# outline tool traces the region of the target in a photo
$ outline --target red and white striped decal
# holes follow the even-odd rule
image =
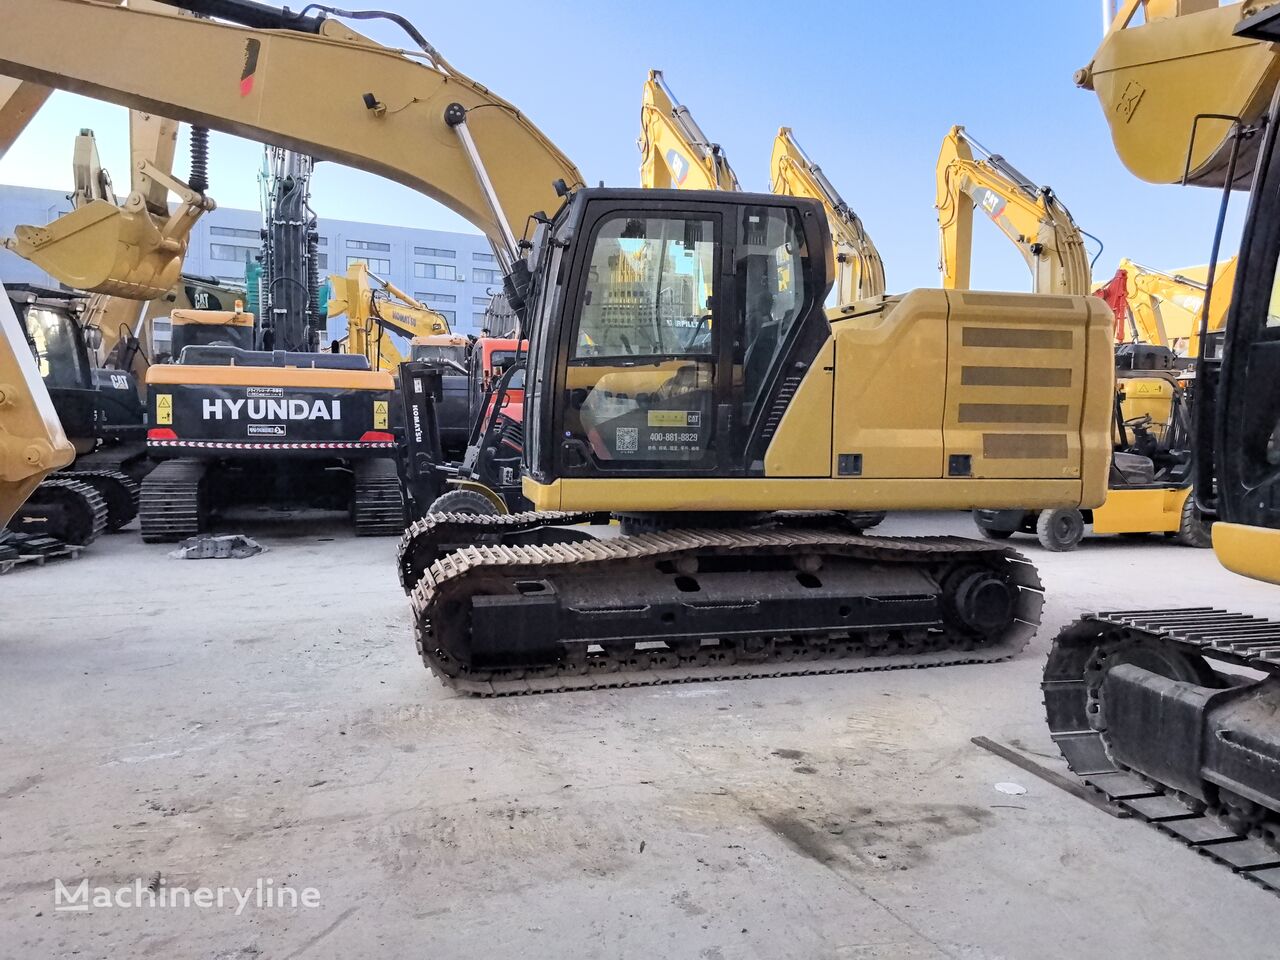
[[[256,450],[332,450],[355,449],[394,449],[397,445],[393,442],[339,442],[317,443],[267,443],[167,440],[148,439],[148,446],[157,447],[173,447],[211,449]]]

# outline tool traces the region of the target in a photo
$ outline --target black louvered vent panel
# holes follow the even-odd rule
[[[767,444],[775,434],[781,420],[798,390],[803,378],[803,374],[797,374],[788,377],[783,383],[765,419],[762,434],[762,440]]]

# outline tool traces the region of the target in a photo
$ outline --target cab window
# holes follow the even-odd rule
[[[566,466],[592,464],[601,469],[638,467],[676,461],[707,466],[712,458],[716,320],[716,272],[719,248],[718,221],[707,218],[618,214],[605,218],[594,231],[566,375],[563,434],[571,449]]]
[[[764,391],[796,330],[797,322],[806,312],[811,291],[807,290],[805,281],[809,255],[798,216],[793,209],[746,207],[742,211],[741,238],[735,265],[735,276],[744,310],[742,338],[735,345],[735,365],[741,369],[743,414],[748,422],[754,417]]]

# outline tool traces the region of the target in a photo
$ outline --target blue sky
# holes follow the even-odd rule
[[[456,67],[516,104],[577,163],[589,182],[631,187],[638,182],[637,132],[641,90],[648,68],[659,68],[710,137],[721,143],[746,189],[766,190],[771,143],[779,125],[788,125],[862,218],[884,257],[889,289],[937,286],[937,228],[933,207],[935,162],[941,138],[957,122],[1032,178],[1055,189],[1082,227],[1105,243],[1094,279],[1109,278],[1121,256],[1166,269],[1206,262],[1218,201],[1215,191],[1143,184],[1118,164],[1095,95],[1074,88],[1071,73],[1089,61],[1101,35],[1099,0],[985,0],[888,3],[854,0],[787,6],[750,0],[729,4],[628,4],[587,1],[486,5],[379,0],[375,5],[405,13]],[[0,163],[0,182],[70,189],[71,142],[81,126],[95,129],[105,164],[119,186],[128,183],[125,114],[121,109],[58,93]],[[312,204],[324,217],[472,230],[452,213],[401,186],[356,171],[320,164]],[[221,205],[256,209],[260,147],[214,133],[210,193]],[[1030,289],[1030,276],[1011,244],[978,218],[973,285],[994,289]],[[402,44],[397,30],[363,27],[385,42]],[[1236,233],[1229,232],[1226,253],[1234,250]]]

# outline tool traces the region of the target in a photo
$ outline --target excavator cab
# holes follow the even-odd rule
[[[1205,413],[1216,418],[1212,466],[1220,521],[1214,528],[1214,549],[1227,569],[1258,579],[1280,584],[1280,153],[1273,105],[1271,121],[1258,137],[1261,155],[1254,173],[1249,212],[1237,262],[1235,283],[1221,361],[1205,366],[1217,366],[1212,408]],[[1280,43],[1280,9],[1273,8],[1256,16],[1251,37]]]
[[[585,190],[573,195],[541,246],[530,361],[531,379],[526,464],[536,487],[563,479],[617,477],[740,477],[763,475],[764,450],[798,378],[831,334],[822,306],[831,282],[826,265],[830,240],[822,207],[815,201],[774,196],[684,191],[674,205],[670,191]],[[583,238],[566,248],[566,237]]]

